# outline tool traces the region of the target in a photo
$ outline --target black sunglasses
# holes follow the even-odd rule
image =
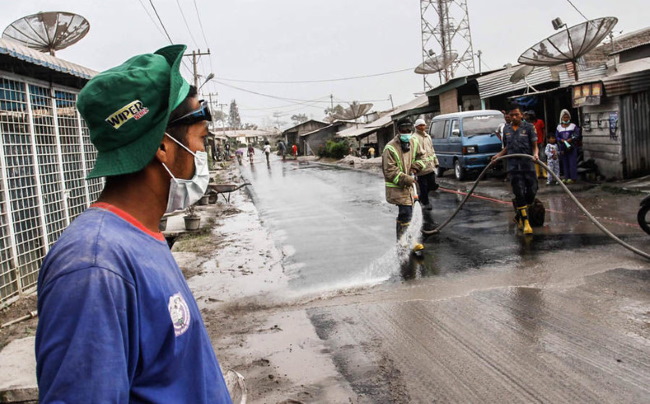
[[[191,125],[198,122],[203,121],[212,121],[212,116],[210,111],[208,102],[204,100],[200,100],[200,106],[198,109],[191,112],[173,120],[168,123],[167,127],[182,125]]]

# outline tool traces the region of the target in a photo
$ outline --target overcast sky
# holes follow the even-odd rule
[[[376,74],[416,67],[421,61],[420,1],[412,0],[152,0],[173,42],[187,44],[189,49],[211,50],[211,57],[202,57],[198,69],[204,76],[213,71],[217,78],[204,86],[201,92],[218,94],[212,98],[224,104],[237,99],[243,122],[264,123],[277,111],[284,115],[280,119],[288,122],[294,113],[303,113],[320,120],[332,94],[336,103],[372,100],[376,110],[390,109],[389,94],[397,105],[404,103],[423,90],[422,78],[411,71],[355,80],[293,84],[255,83],[235,80],[258,81],[292,81],[323,80]],[[84,16],[92,24],[88,35],[77,44],[57,53],[58,57],[101,71],[119,64],[135,54],[151,52],[170,43],[158,24],[149,0],[80,1],[76,0],[3,0],[0,25],[2,29],[18,18],[41,11],[70,11]],[[474,50],[483,52],[483,70],[498,68],[507,63],[514,63],[524,50],[554,32],[550,21],[557,16],[572,26],[585,20],[566,0],[522,1],[492,0],[467,0]],[[589,19],[613,15],[620,18],[614,32],[628,33],[648,26],[647,0],[619,0],[615,1],[571,0]],[[191,83],[190,69],[182,68],[184,74]],[[186,57],[186,66],[191,68],[191,59]],[[307,105],[301,100],[317,100]],[[250,93],[263,93],[280,99]],[[183,20],[183,13],[189,26],[189,31]],[[223,84],[239,87],[244,90],[228,87]]]

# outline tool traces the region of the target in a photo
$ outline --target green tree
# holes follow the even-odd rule
[[[234,129],[239,129],[241,126],[241,120],[236,102],[237,101],[233,99],[230,104],[229,114],[228,119],[229,126]]]

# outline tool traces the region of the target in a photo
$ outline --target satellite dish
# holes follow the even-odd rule
[[[334,114],[333,117],[340,120],[355,120],[360,117],[366,114],[374,105],[370,103],[365,103],[361,104],[357,102],[352,102],[349,107],[344,110],[342,114]]]
[[[531,74],[535,67],[531,66],[524,65],[516,70],[510,77],[510,82],[514,84],[518,83],[523,79],[526,84],[527,88],[526,89],[526,93],[528,93],[528,89],[532,89],[533,91],[537,91],[533,86],[529,84],[527,80],[527,76]]]
[[[518,60],[519,63],[532,66],[552,66],[570,62],[574,63],[574,71],[577,79],[577,70],[575,67],[576,61],[581,57],[596,47],[612,30],[619,20],[615,17],[604,17],[585,22],[566,29],[551,36],[534,45],[521,54]]]
[[[19,19],[10,24],[3,32],[2,37],[21,43],[21,44],[44,53],[49,52],[53,57],[57,50],[64,49],[77,42],[87,34],[90,28],[89,22],[83,17],[74,13],[62,12],[42,12],[31,15]]]
[[[430,74],[440,72],[448,67],[458,58],[458,54],[453,52],[448,55],[440,55],[435,57],[431,57],[427,59],[415,68],[414,72],[418,74]]]

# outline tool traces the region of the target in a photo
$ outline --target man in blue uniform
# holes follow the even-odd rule
[[[186,46],[172,45],[150,54],[135,56],[119,66],[99,74],[90,81],[79,94],[77,107],[88,125],[92,142],[98,150],[96,164],[88,178],[106,177],[105,187],[98,200],[67,228],[45,258],[39,277],[38,290],[39,321],[36,338],[36,355],[40,402],[93,403],[230,403],[230,397],[195,300],[158,227],[163,213],[186,208],[204,194],[209,178],[204,143],[210,114],[207,104],[198,101],[196,91],[180,76],[179,67]]]
[[[532,234],[533,230],[529,222],[527,208],[534,202],[538,186],[533,160],[523,158],[507,158],[507,169],[515,198],[515,203],[517,210],[517,215],[516,219],[519,229],[523,230],[524,234]],[[534,160],[538,159],[537,135],[534,126],[529,123],[522,121],[522,115],[519,107],[514,107],[509,110],[511,122],[505,125],[503,132],[504,149],[492,158],[493,160],[507,154],[527,154],[532,156]]]

